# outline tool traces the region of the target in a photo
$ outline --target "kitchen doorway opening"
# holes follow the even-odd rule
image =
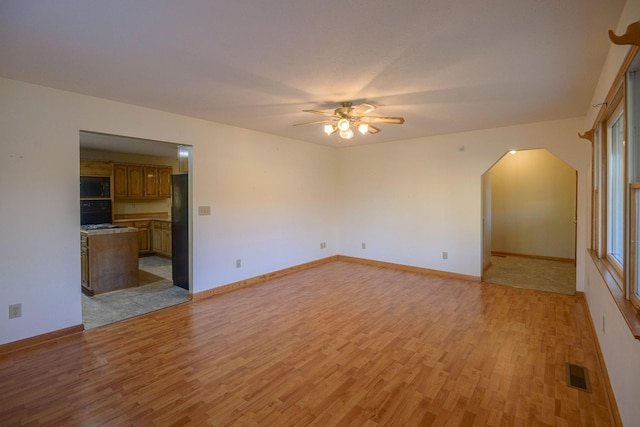
[[[107,178],[108,188],[101,193],[99,203],[85,191],[80,199],[81,213],[84,205],[98,205],[109,210],[110,222],[93,225],[81,220],[81,274],[82,316],[85,329],[90,329],[189,301],[192,289],[191,190],[192,150],[190,146],[167,142],[85,131],[79,131],[80,171],[81,183],[94,181],[86,176]]]
[[[576,247],[577,171],[543,148],[508,152],[482,176],[483,264],[482,280],[485,282],[573,295],[576,290]]]

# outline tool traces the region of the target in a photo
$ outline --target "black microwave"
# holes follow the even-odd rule
[[[111,196],[111,177],[80,176],[80,198],[96,198],[109,199]]]

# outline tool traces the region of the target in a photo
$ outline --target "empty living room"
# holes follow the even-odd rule
[[[305,2],[244,0],[235,2],[30,2],[7,0],[0,3],[0,216],[3,220],[0,269],[0,425],[376,426],[640,426],[640,145],[640,0],[494,1]],[[117,300],[126,315],[114,317],[107,311],[100,323],[87,323],[86,307]],[[181,298],[165,305],[154,302],[154,292],[178,290]],[[155,267],[142,281],[139,265]],[[97,271],[109,286],[98,293]],[[87,193],[82,185],[101,183]]]

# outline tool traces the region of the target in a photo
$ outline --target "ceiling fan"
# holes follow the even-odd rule
[[[358,129],[363,135],[367,133],[376,134],[382,130],[372,124],[400,124],[404,123],[404,117],[393,117],[367,116],[367,114],[376,108],[374,105],[364,103],[354,107],[351,102],[343,102],[339,108],[335,109],[333,113],[315,110],[302,110],[306,112],[331,117],[326,119],[312,122],[296,124],[295,126],[301,125],[324,124],[324,132],[329,135],[339,132],[340,137],[344,139],[350,139],[355,135],[351,127],[352,125]]]

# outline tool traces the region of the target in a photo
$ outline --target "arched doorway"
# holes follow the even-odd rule
[[[545,149],[508,152],[483,175],[483,281],[487,282],[573,295],[576,288],[575,270],[576,246],[576,195],[577,171]]]

